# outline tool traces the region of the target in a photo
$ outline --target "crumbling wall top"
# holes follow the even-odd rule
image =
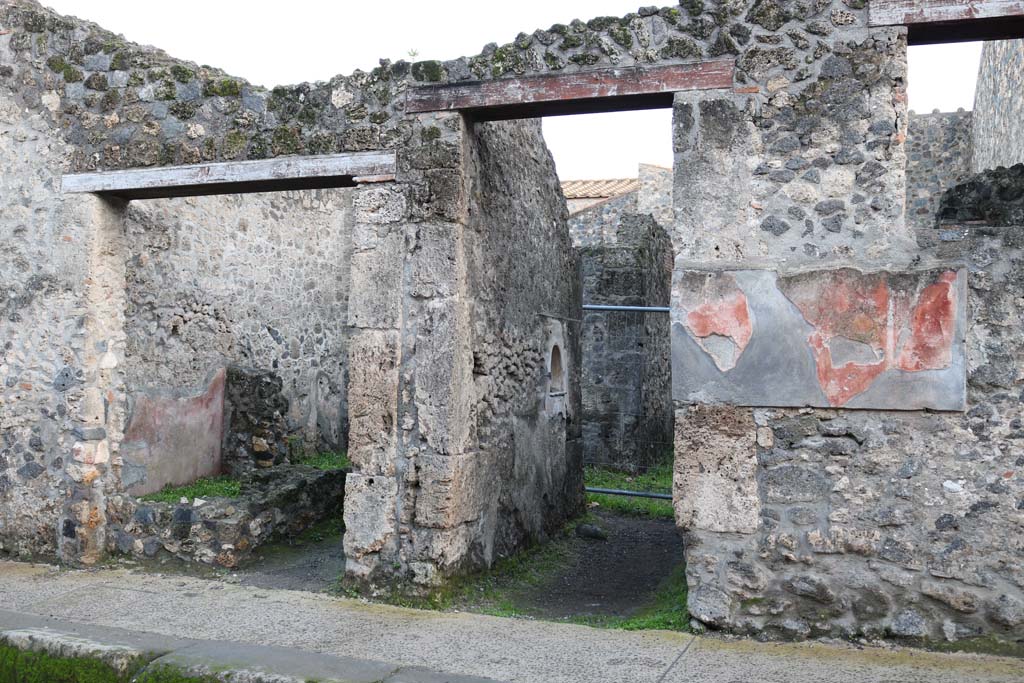
[[[765,82],[765,73],[785,73],[793,82],[813,78],[819,58],[831,49],[825,41],[836,32],[867,31],[866,3],[840,0],[792,3],[773,0],[687,0],[674,7],[643,9],[620,18],[602,17],[520,34],[511,44],[486,46],[479,55],[444,61],[381,61],[379,67],[322,82],[277,87],[267,90],[209,67],[174,59],[157,49],[135,45],[91,23],[58,15],[32,0],[4,0],[0,5],[0,27],[9,33],[0,36],[0,81],[11,86],[22,105],[53,118],[76,150],[67,170],[109,169],[393,148],[412,135],[412,125],[403,118],[405,90],[414,85],[473,82],[516,76],[574,72],[593,68],[674,64],[714,58],[737,58],[736,86]],[[756,94],[761,88],[748,86],[743,90]]]

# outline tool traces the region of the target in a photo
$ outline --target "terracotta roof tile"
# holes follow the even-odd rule
[[[563,193],[566,199],[601,198],[615,197],[635,191],[639,189],[639,182],[637,178],[627,179],[579,180],[568,181],[561,183]]]

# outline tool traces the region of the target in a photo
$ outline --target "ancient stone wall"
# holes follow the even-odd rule
[[[56,553],[57,527],[66,489],[64,471],[74,441],[76,407],[83,401],[88,382],[85,365],[85,280],[88,270],[89,212],[83,202],[63,201],[59,194],[59,169],[71,153],[46,112],[26,116],[16,102],[8,84],[0,88],[0,155],[2,196],[7,200],[0,222],[0,285],[2,308],[0,323],[0,493],[0,551],[25,556]]]
[[[639,164],[638,177],[640,188],[637,195],[637,213],[651,215],[660,226],[670,226],[674,221],[674,210],[672,198],[673,175],[672,169],[649,164]]]
[[[910,114],[906,145],[907,166],[906,170],[907,200],[906,210],[908,223],[918,234],[918,240],[934,239],[934,228],[939,201],[946,190],[964,181],[971,173],[971,158],[973,146],[972,113],[963,111],[954,113]]]
[[[861,31],[855,18],[800,57],[793,14],[773,15],[773,37],[754,32],[777,58],[738,63],[749,78],[750,96],[676,95],[675,276],[673,296],[673,374],[676,403],[676,518],[686,533],[690,612],[697,620],[721,628],[785,638],[865,634],[951,641],[987,633],[1012,642],[1019,635],[1022,582],[1013,559],[1020,549],[998,540],[1018,536],[1016,444],[1008,438],[1016,429],[1020,358],[1006,346],[1001,319],[1012,320],[1014,246],[984,230],[967,239],[956,229],[939,230],[933,250],[919,248],[905,216],[905,43],[900,31]],[[779,11],[785,3],[761,2]]]
[[[580,427],[580,331],[578,322],[581,300],[578,256],[573,251],[554,163],[543,140],[539,121],[475,124],[469,132],[470,223],[464,237],[475,393],[469,407],[476,458],[487,458],[479,474],[481,483],[497,478],[480,517],[485,529],[484,562],[508,555],[525,544],[544,539],[582,509],[582,473]]]
[[[1020,322],[1022,222],[1024,218],[1024,165],[1009,172],[989,175],[949,190],[942,204],[944,223],[930,257],[963,261],[969,270],[968,373],[968,412],[954,413],[750,409],[717,407],[692,408],[677,426],[677,444],[698,456],[679,473],[681,482],[703,479],[693,470],[707,459],[699,454],[732,449],[734,455],[717,476],[740,484],[726,502],[717,497],[693,500],[681,511],[688,526],[702,529],[691,538],[690,571],[702,576],[690,605],[697,618],[753,632],[766,630],[782,637],[869,634],[927,640],[993,637],[1013,643],[1024,625],[1021,529],[1024,524],[1024,488],[1017,473],[1024,456],[1021,446],[1020,345],[1012,341]],[[727,548],[733,557],[722,563]]]
[[[975,144],[972,161],[972,170],[976,173],[1001,166],[1009,167],[1024,162],[1024,98],[1019,96],[1020,87],[1024,74],[1024,40],[988,42],[984,44],[975,98],[973,123]]]
[[[269,91],[129,43],[94,26],[62,19],[28,0],[5,0],[0,6],[0,81],[8,94],[5,153],[26,171],[14,178],[6,227],[15,257],[2,273],[11,295],[16,313],[32,324],[13,328],[4,350],[4,400],[20,405],[5,432],[3,511],[7,548],[42,550],[55,532],[64,558],[94,563],[109,544],[107,519],[120,519],[120,443],[127,403],[124,375],[127,250],[123,207],[93,199],[63,203],[53,191],[58,171],[395,147],[398,163],[395,182],[354,189],[350,302],[350,442],[355,471],[345,479],[346,556],[353,579],[398,578],[428,585],[481,565],[542,534],[581,503],[572,412],[578,409],[578,286],[554,170],[535,125],[470,125],[456,114],[404,116],[402,93],[411,85],[736,57],[733,88],[675,94],[672,330],[676,412],[676,510],[687,539],[689,610],[698,621],[723,628],[788,636],[873,634],[958,639],[981,631],[1019,638],[1021,607],[1018,452],[1020,368],[1016,330],[1017,219],[985,228],[945,226],[934,249],[922,252],[906,219],[906,34],[902,28],[867,29],[865,3],[853,0],[701,2],[552,27],[450,62],[384,63],[372,72]],[[35,257],[21,223],[69,226],[45,244],[60,257]],[[1012,182],[994,180],[1001,203],[1020,198]],[[781,373],[773,350],[800,364],[801,373]],[[82,378],[61,416],[59,387]],[[710,379],[705,396],[690,380],[696,368]],[[63,340],[34,339],[58,326]],[[40,464],[38,442],[52,445]]]

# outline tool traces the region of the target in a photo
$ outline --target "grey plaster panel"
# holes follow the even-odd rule
[[[672,326],[673,399],[686,403],[720,403],[744,406],[777,407],[836,407],[907,410],[925,409],[963,411],[966,401],[965,339],[966,327],[966,272],[959,270],[951,286],[955,294],[955,328],[952,335],[949,364],[942,368],[910,372],[894,367],[885,368],[863,391],[843,401],[831,402],[819,381],[817,363],[808,339],[816,329],[779,287],[779,277],[774,271],[746,270],[715,274],[693,271],[677,273],[673,301]],[[693,291],[709,278],[724,277],[731,277],[746,298],[752,334],[733,368],[721,371],[686,325],[687,314],[701,295]],[[891,278],[890,287],[903,287],[909,281],[918,287],[906,293],[914,298],[943,271],[923,271],[919,273],[901,273]],[[812,280],[820,275],[824,288],[836,277],[836,271],[822,271],[799,277]],[[847,338],[834,337],[835,349],[844,352],[852,346]]]

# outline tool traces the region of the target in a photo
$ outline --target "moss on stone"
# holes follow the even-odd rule
[[[85,79],[85,86],[90,89],[98,91],[105,91],[109,89],[109,84],[106,75],[101,73],[94,73]]]
[[[208,137],[203,140],[201,153],[204,160],[212,160],[216,158],[217,154],[217,147],[214,139]]]
[[[561,24],[553,24],[549,30],[549,32],[562,36],[568,35],[569,29],[567,25]]]
[[[195,76],[194,72],[190,69],[180,64],[176,64],[170,67],[170,72],[175,80],[181,83],[189,83]]]
[[[390,118],[387,112],[377,111],[370,114],[369,119],[373,124],[379,125],[384,123]]]
[[[703,0],[681,0],[679,4],[687,11],[690,16],[698,16],[702,14],[704,10],[704,4]]]
[[[702,48],[695,42],[686,38],[676,37],[670,39],[661,52],[663,58],[679,58],[702,57]]]
[[[117,108],[121,101],[121,97],[119,91],[115,89],[111,89],[106,92],[103,97],[101,103],[102,109],[105,111],[112,111]]]
[[[243,132],[236,130],[228,132],[225,137],[222,146],[223,156],[228,159],[232,159],[236,158],[245,151],[248,140],[247,136]]]
[[[441,129],[435,126],[427,126],[422,129],[420,133],[421,141],[425,143],[440,139],[442,133]]]
[[[367,118],[369,112],[366,106],[362,104],[352,106],[348,107],[345,111],[347,117],[350,122],[355,122],[363,120]]]
[[[179,101],[174,101],[169,107],[170,113],[181,120],[185,120],[193,118],[198,108],[198,104],[193,102]]]
[[[127,82],[129,86],[134,87],[142,86],[145,82],[145,78],[142,72],[137,71],[133,71],[130,75]]]
[[[309,137],[305,145],[307,153],[314,154],[328,154],[334,152],[336,144],[335,135],[328,133],[318,133]]]
[[[444,68],[441,62],[436,60],[427,60],[413,63],[411,67],[411,72],[415,80],[423,82],[439,82],[445,79],[445,74]]]
[[[33,33],[40,33],[46,30],[47,21],[46,16],[42,12],[30,11],[24,11],[22,14],[22,25],[26,31]]]
[[[298,121],[308,126],[314,125],[317,121],[319,116],[319,111],[315,106],[307,105],[301,109],[297,117]]]
[[[616,43],[624,48],[628,49],[632,47],[634,40],[632,32],[628,27],[616,25],[608,29],[608,34]]]
[[[131,56],[129,52],[124,50],[115,53],[111,59],[110,65],[110,69],[116,71],[122,71],[130,69]]]
[[[671,25],[677,25],[681,18],[682,14],[678,8],[673,7],[662,9],[659,14],[665,21]]]
[[[565,36],[561,44],[561,48],[565,50],[582,47],[584,43],[583,37],[576,34],[570,34]]]
[[[155,96],[157,100],[166,101],[175,100],[177,97],[177,89],[174,81],[168,78],[162,81],[155,91]]]
[[[241,97],[241,83],[236,80],[228,78],[222,78],[220,79],[213,79],[205,81],[203,85],[203,95],[208,97],[212,96],[229,97]]]
[[[393,98],[393,92],[391,86],[387,83],[383,83],[371,89],[369,94],[383,107],[387,107],[391,102]]]
[[[751,8],[747,15],[747,20],[764,28],[769,31],[776,31],[792,18],[790,12],[777,0],[758,0]]]
[[[500,47],[493,53],[491,72],[492,76],[499,77],[509,72],[522,73],[525,69],[525,64],[521,55],[516,47],[512,44],[508,44]]]
[[[587,27],[595,31],[603,31],[615,26],[620,26],[620,21],[619,17],[604,16],[600,17],[597,17],[587,22]]]
[[[47,64],[51,71],[61,74],[64,80],[69,83],[82,81],[84,78],[84,73],[68,63],[62,56],[53,56],[47,60]]]
[[[269,146],[265,136],[261,135],[254,135],[249,142],[247,154],[247,158],[254,159],[262,159],[268,157]]]
[[[593,53],[580,53],[570,57],[569,60],[574,63],[581,66],[589,66],[597,64],[600,60],[600,56]]]
[[[0,645],[0,681],[7,683],[127,683],[132,677],[133,671],[122,677],[109,665],[97,659],[60,657],[55,657],[44,652],[26,651],[7,645]]]
[[[740,607],[745,610],[766,603],[767,599],[763,597],[753,597],[747,599],[741,600]]]
[[[127,47],[125,43],[115,37],[107,37],[102,42],[100,50],[105,54],[112,54]]]
[[[275,155],[298,154],[301,150],[301,142],[298,129],[287,126],[279,126],[274,131],[272,137],[272,148]]]
[[[557,53],[550,51],[546,51],[544,55],[544,60],[549,70],[560,70],[564,68],[565,64],[561,57]]]

